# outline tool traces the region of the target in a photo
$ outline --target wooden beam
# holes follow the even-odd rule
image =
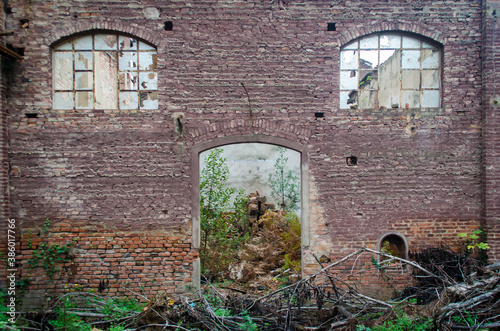
[[[15,60],[23,60],[23,56],[22,56],[11,50],[5,46],[0,44],[0,54]]]

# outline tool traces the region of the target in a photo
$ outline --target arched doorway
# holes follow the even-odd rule
[[[295,142],[280,138],[262,135],[248,135],[244,136],[224,137],[199,144],[193,148],[192,159],[192,215],[193,249],[200,249],[200,156],[202,152],[215,148],[228,145],[248,143],[257,143],[266,144],[284,147],[300,153],[300,191],[301,193],[300,206],[301,236],[302,258],[309,247],[309,171],[308,162],[309,164],[308,154],[304,146]],[[200,262],[199,260],[193,263],[193,289],[200,289],[200,277],[201,273]]]

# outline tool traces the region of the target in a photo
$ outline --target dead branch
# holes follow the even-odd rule
[[[364,247],[363,248],[363,249],[369,252],[376,254],[405,263],[412,266],[429,275],[438,279],[442,279],[447,285],[451,286],[452,284],[451,282],[433,273],[422,267],[416,263],[413,262],[405,259],[393,256],[389,254],[384,253],[371,249]]]
[[[492,298],[497,294],[500,293],[500,286],[490,292],[485,293],[468,300],[456,303],[453,303],[441,308],[440,313],[438,320],[439,323],[447,316],[454,311],[462,310],[471,307],[488,300]]]

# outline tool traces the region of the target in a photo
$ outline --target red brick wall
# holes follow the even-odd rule
[[[182,235],[182,245],[192,244],[192,183],[194,175],[190,161],[193,147],[219,137],[250,135],[278,137],[303,145],[309,159],[309,192],[310,246],[303,249],[306,272],[318,269],[312,255],[341,256],[364,245],[373,247],[384,233],[397,230],[408,238],[411,249],[455,239],[456,231],[477,225],[484,217],[482,134],[482,9],[480,0],[408,1],[317,1],[291,0],[281,9],[277,1],[232,1],[161,2],[146,0],[142,1],[72,2],[19,1],[14,4],[10,23],[16,34],[8,39],[16,47],[26,47],[25,61],[17,73],[9,100],[10,161],[12,169],[10,211],[24,229],[40,227],[46,217],[76,228],[80,223],[88,233],[102,227],[115,233],[117,238],[129,238],[128,233],[157,234],[165,237]],[[153,111],[52,111],[52,77],[50,46],[65,37],[93,29],[104,29],[130,33],[158,46],[160,107]],[[339,49],[348,41],[364,35],[387,30],[407,31],[435,40],[443,45],[443,107],[438,111],[393,109],[381,111],[339,110]],[[79,280],[98,264],[95,255],[122,260],[134,249],[121,247],[120,253],[94,250],[82,239],[77,242]],[[172,115],[175,111],[185,113],[185,134],[177,136]],[[188,263],[175,281],[175,289],[182,289],[181,282],[190,278],[192,266]],[[358,157],[358,166],[347,166],[345,158],[352,155]],[[160,17],[147,16],[143,8],[156,7]],[[144,278],[151,279],[156,271],[142,268]],[[241,83],[248,89],[253,111],[250,118],[248,99]],[[19,19],[30,19],[29,29],[20,28]],[[165,21],[173,21],[173,31],[163,30]],[[165,274],[159,283],[172,282],[172,274]],[[38,112],[38,118],[26,119],[25,112]],[[336,22],[336,31],[327,31],[327,23]],[[110,271],[102,270],[101,277],[112,278]],[[195,259],[196,251],[192,245],[188,255]],[[315,112],[324,112],[324,118],[315,118]],[[416,134],[406,135],[411,126]],[[434,227],[428,231],[422,224]]]
[[[119,231],[105,225],[99,227],[91,226],[86,221],[67,220],[60,222],[51,222],[48,233],[41,235],[39,229],[35,229],[30,232],[24,231],[21,243],[22,255],[22,264],[19,279],[31,278],[30,290],[45,290],[48,294],[64,292],[78,284],[82,290],[93,290],[97,293],[100,283],[106,284],[103,292],[112,295],[131,295],[134,291],[151,299],[161,291],[173,294],[187,293],[192,282],[191,274],[192,264],[198,257],[196,252],[191,249],[190,236],[183,232],[173,231],[167,233],[160,231]],[[42,243],[63,245],[73,243],[68,263],[56,264],[57,270],[53,277],[54,281],[50,281],[46,271],[41,262],[37,268],[30,267],[28,261],[39,248]],[[30,307],[34,307],[42,302],[33,299],[26,303]]]

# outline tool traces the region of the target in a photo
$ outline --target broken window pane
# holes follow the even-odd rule
[[[378,91],[374,90],[367,90],[369,91],[361,90],[359,96],[359,108],[362,109],[371,109],[378,108]]]
[[[117,85],[118,80],[117,73],[117,65],[116,52],[95,52],[95,105],[96,109],[117,109]]]
[[[75,89],[78,90],[92,90],[93,88],[93,73],[91,72],[76,72],[75,75]]]
[[[358,69],[358,52],[356,51],[350,50],[348,51],[342,51],[341,54],[341,61],[340,68],[343,69]]]
[[[90,91],[78,91],[75,93],[76,109],[93,109],[93,93]]]
[[[158,107],[158,96],[157,92],[140,92],[140,109],[157,109]]]
[[[440,81],[440,77],[439,72],[438,70],[422,70],[422,88],[439,88]]]
[[[371,90],[378,89],[378,70],[361,70],[360,73],[359,89],[369,89]]]
[[[397,49],[401,48],[401,36],[397,35],[384,35],[380,36],[380,48],[383,49]]]
[[[94,50],[116,50],[117,48],[117,36],[115,35],[99,34],[94,36],[95,44]]]
[[[137,90],[138,88],[138,83],[139,81],[137,72],[121,72],[120,75],[120,90]]]
[[[399,108],[440,107],[440,50],[434,46],[415,37],[390,33],[385,33],[378,35],[371,35],[351,43],[341,49],[340,70],[340,109],[356,108],[367,109],[378,108]],[[355,80],[357,74],[357,88],[353,87]]]
[[[122,50],[137,50],[137,40],[136,40],[133,38],[125,36],[120,36],[119,39],[119,49]]]
[[[125,71],[136,70],[138,69],[137,60],[137,52],[120,52],[119,63],[119,67],[120,71]]]
[[[422,66],[423,69],[435,69],[439,68],[439,62],[440,60],[439,55],[439,51],[434,49],[423,49],[422,52],[421,56]]]
[[[155,47],[129,36],[99,33],[94,35],[79,36],[58,45],[53,49],[53,65],[54,109],[114,109],[123,107],[123,109],[138,109],[140,104],[142,109],[158,109],[158,97],[157,92],[151,92],[158,89],[157,55]]]
[[[54,54],[54,90],[73,90],[73,54],[69,52],[58,52]]]
[[[360,69],[364,69],[375,68],[378,66],[378,56],[379,52],[376,50],[365,51],[361,50],[360,52],[359,67]]]
[[[403,70],[402,73],[402,89],[419,89],[420,87],[420,71],[418,70]]]
[[[440,106],[440,99],[439,90],[423,90],[422,93],[422,99],[421,106],[425,108],[436,108]]]
[[[350,109],[352,104],[356,104],[357,100],[356,102],[357,91],[340,91],[340,108],[343,109]],[[350,96],[353,92],[355,95]]]
[[[416,108],[420,107],[420,92],[418,91],[402,91],[402,108]]]
[[[398,50],[381,50],[380,53],[380,65],[384,64],[385,62],[389,62],[394,61],[394,58],[397,57],[397,61],[399,61],[400,57],[399,55],[400,51]]]
[[[139,55],[139,69],[142,70],[156,70],[157,68],[157,54],[154,52],[140,52]]]
[[[72,109],[74,108],[73,99],[73,92],[55,92],[54,94],[53,107],[55,109]]]
[[[75,70],[92,70],[93,68],[93,53],[91,52],[75,52]]]
[[[157,90],[157,74],[154,72],[140,72],[139,76],[140,84],[140,90]]]
[[[349,71],[341,71],[340,88],[341,89],[343,90],[348,89],[356,89],[358,84],[357,70],[351,70]]]
[[[379,91],[379,106],[385,108],[389,109],[390,108],[399,108],[400,103],[399,100],[400,89],[395,87],[395,83],[394,86],[382,86],[381,84]]]
[[[120,92],[120,109],[138,109],[138,93],[136,92]]]
[[[399,100],[399,96],[401,88],[401,67],[400,62],[401,56],[401,52],[396,52],[379,67],[378,74],[379,98],[379,106],[386,108],[398,108],[400,103]]]
[[[74,49],[77,50],[92,50],[93,46],[92,40],[92,36],[90,35],[88,36],[83,36],[78,38],[74,40]]]

